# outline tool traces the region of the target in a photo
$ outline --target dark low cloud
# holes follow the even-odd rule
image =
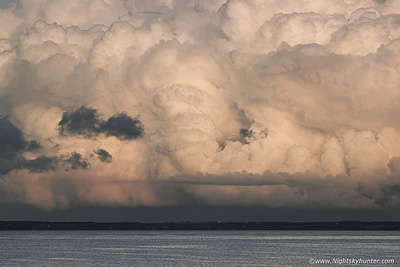
[[[14,154],[18,153],[22,151],[34,151],[40,149],[41,147],[40,143],[35,140],[26,141],[23,135],[23,132],[9,121],[7,117],[0,117],[0,157],[5,154]]]
[[[56,170],[58,165],[59,159],[56,157],[39,156],[35,159],[29,160],[19,154],[10,154],[6,157],[0,157],[0,174],[6,174],[15,169],[25,169],[33,173],[37,173],[46,172],[52,170]]]
[[[57,162],[57,158],[49,158],[45,156],[40,156],[32,160],[28,160],[21,154],[25,151],[34,151],[41,148],[40,143],[34,140],[28,141],[24,139],[23,132],[12,124],[5,116],[0,119],[0,174],[6,174],[15,169],[27,169],[32,172],[41,172],[50,170],[55,170]]]
[[[101,117],[97,110],[83,106],[71,112],[63,112],[62,118],[58,124],[59,133],[63,135],[69,134],[72,135],[79,135],[90,138],[98,134],[103,133],[109,136],[114,136],[121,140],[133,140],[142,137],[144,133],[144,127],[141,121],[137,118],[133,118],[124,113],[116,114],[105,121],[100,118]]]
[[[90,165],[87,161],[83,159],[81,154],[76,152],[74,152],[66,156],[62,156],[63,162],[67,167],[67,171],[71,170],[84,169],[88,169]]]
[[[102,123],[101,128],[103,132],[110,136],[114,136],[121,140],[131,140],[136,139],[142,137],[144,130],[144,126],[138,118],[132,118],[125,113],[120,113],[111,117],[106,121]]]
[[[24,159],[17,163],[16,168],[21,169],[26,169],[30,171],[30,172],[37,173],[46,172],[52,170],[52,171],[56,170],[58,165],[59,159],[55,157],[40,156],[32,160],[28,160]]]
[[[58,123],[60,135],[61,134],[81,135],[89,138],[96,134],[100,133],[100,126],[102,122],[96,109],[89,108],[82,105],[81,107],[71,112],[64,112],[61,121]]]
[[[22,131],[16,127],[10,122],[8,120],[6,117],[2,117],[1,119],[0,117],[0,155],[5,154],[11,153],[15,153],[22,150],[27,146],[27,142],[24,140]]]
[[[110,163],[112,160],[112,155],[110,153],[103,149],[99,149],[93,152],[98,155],[98,159],[103,162]]]
[[[10,154],[4,157],[0,157],[0,174],[6,174],[15,169],[20,170],[25,169],[32,173],[42,173],[50,171],[56,171],[59,167],[64,166],[67,171],[82,169],[88,169],[90,166],[89,162],[83,158],[81,154],[76,152],[74,152],[66,155],[62,155],[59,157],[50,157],[42,155],[30,160],[19,154]]]
[[[23,152],[28,151],[35,151],[41,147],[37,141],[26,142],[22,137],[21,131],[8,122],[1,121],[0,126],[7,126],[0,129],[6,129],[6,131],[1,132],[2,136],[11,137],[9,138],[0,140],[1,145],[0,156],[0,175],[4,175],[14,170],[20,170],[25,169],[32,173],[40,173],[57,170],[61,165],[66,166],[66,170],[88,169],[90,165],[87,161],[82,158],[81,154],[74,152],[70,154],[50,157],[43,155],[41,155],[33,159],[27,159],[23,156]],[[111,155],[105,150],[99,152],[104,160],[107,160],[107,154],[111,160]],[[8,135],[7,130],[11,134],[16,134],[16,139]]]
[[[0,175],[5,174],[6,174],[12,170],[15,166],[14,157],[16,155],[12,154],[8,154],[6,155],[2,155],[0,158]]]
[[[240,135],[244,137],[248,137],[252,136],[253,132],[252,130],[244,129],[240,129]]]

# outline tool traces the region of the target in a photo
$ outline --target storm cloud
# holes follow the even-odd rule
[[[19,154],[15,154],[8,156],[0,157],[0,174],[6,174],[13,170],[27,170],[31,173],[42,173],[51,171],[55,171],[59,168],[64,167],[66,171],[81,169],[88,169],[90,165],[86,160],[82,159],[82,157],[79,153],[73,152],[72,153],[58,157],[50,157],[41,155],[33,159],[27,159],[23,156]]]
[[[100,126],[102,122],[97,114],[97,110],[85,107],[86,106],[81,106],[80,108],[72,112],[63,112],[62,118],[58,124],[60,134],[65,134],[82,135],[89,138],[93,135],[96,135],[101,132],[100,130]]]
[[[64,162],[65,165],[67,165],[67,170],[86,169],[90,166],[88,162],[83,159],[81,154],[76,152],[74,152],[69,155],[62,156],[62,158]]]
[[[94,150],[95,154],[97,154],[100,161],[110,163],[112,160],[112,155],[107,152],[107,151],[103,149],[99,149],[95,151]]]
[[[38,172],[36,173],[44,172],[52,170],[52,171],[56,170],[58,162],[58,158],[54,157],[38,156],[37,158],[30,160],[28,160],[24,159],[16,163],[16,168],[21,169],[26,169],[32,172]]]
[[[74,152],[66,155],[54,156],[50,156],[40,155],[40,150],[41,146],[36,140],[26,141],[21,130],[16,127],[6,118],[0,118],[0,174],[6,174],[13,170],[27,170],[31,173],[41,173],[51,171],[56,171],[61,165],[66,166],[66,170],[87,169],[90,164],[82,159],[81,154]],[[23,154],[28,154],[33,152],[39,153],[39,154],[36,158],[28,159]]]
[[[24,138],[22,134],[22,131],[9,122],[7,118],[3,117],[1,118],[0,119],[0,155],[11,154],[17,153],[18,152],[24,149],[28,144],[26,140]]]
[[[111,117],[106,121],[101,124],[101,130],[108,136],[114,136],[121,140],[130,140],[139,138],[143,136],[144,131],[144,127],[140,120],[136,118],[132,118],[125,113],[120,113]]]
[[[0,202],[35,205],[45,209],[64,209],[72,205],[165,207],[188,205],[237,206],[312,209],[316,207],[330,209],[395,209],[399,207],[400,161],[400,30],[400,5],[396,0],[300,1],[188,0],[158,0],[152,1],[130,0],[100,1],[78,0],[19,0],[0,10]]]
[[[101,117],[97,110],[83,106],[71,112],[63,112],[62,118],[58,124],[60,134],[80,135],[89,138],[98,134],[103,133],[109,136],[114,136],[121,140],[130,140],[140,138],[144,132],[144,127],[140,120],[136,118],[132,118],[125,113],[121,113],[114,115],[105,121],[101,119]]]
[[[2,117],[0,120],[0,174],[5,174],[9,172],[13,169],[29,169],[30,171],[37,172],[46,171],[50,169],[55,169],[53,163],[53,159],[42,156],[36,158],[32,160],[28,160],[24,158],[23,153],[24,152],[34,151],[40,149],[40,145],[36,140],[26,141],[21,130],[15,126],[9,121],[7,117]]]

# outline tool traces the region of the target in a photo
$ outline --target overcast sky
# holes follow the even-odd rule
[[[99,220],[105,221],[128,220],[144,221],[203,220],[400,220],[400,154],[400,2],[396,0],[296,1],[268,0],[68,0],[2,0],[0,8],[0,219]]]

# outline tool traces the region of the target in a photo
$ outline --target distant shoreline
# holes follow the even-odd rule
[[[128,222],[58,222],[36,221],[0,221],[0,230],[362,230],[400,231],[400,222],[388,221],[371,221],[369,222],[355,221],[321,222],[223,222],[219,221],[207,222],[174,222],[152,223]]]

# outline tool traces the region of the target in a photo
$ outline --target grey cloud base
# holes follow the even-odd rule
[[[398,210],[400,203],[399,187],[400,183],[400,68],[400,3],[394,0],[300,1],[188,0],[157,0],[152,1],[132,0],[99,1],[79,0],[19,0],[0,10],[0,115],[0,171],[0,203],[20,203],[53,210],[84,206],[119,207],[179,207],[192,205],[336,210]]]

